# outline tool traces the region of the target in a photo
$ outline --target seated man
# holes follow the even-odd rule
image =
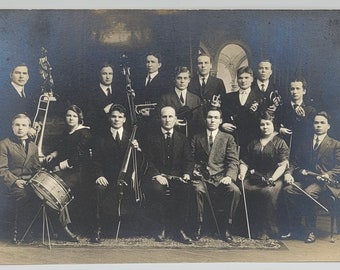
[[[161,108],[161,126],[148,136],[145,146],[143,146],[149,165],[146,175],[145,188],[146,199],[151,201],[160,208],[160,219],[161,227],[160,232],[156,237],[156,241],[165,242],[165,233],[169,233],[170,229],[174,230],[176,240],[185,244],[190,244],[193,242],[184,232],[187,210],[187,201],[189,189],[189,184],[187,183],[190,179],[193,169],[193,159],[189,143],[185,135],[173,129],[177,120],[175,109],[169,106]]]
[[[299,147],[296,151],[292,151],[291,164],[284,177],[285,181],[289,184],[284,189],[284,196],[287,207],[290,230],[288,234],[282,236],[284,239],[296,236],[301,232],[301,220],[302,214],[305,218],[305,223],[307,231],[304,238],[305,243],[313,243],[316,239],[315,230],[316,232],[316,211],[317,203],[312,199],[316,200],[323,194],[331,195],[336,198],[340,198],[340,188],[338,183],[340,179],[340,142],[328,136],[327,133],[330,128],[329,119],[329,115],[325,112],[320,112],[315,115],[313,124],[314,130],[314,136],[306,139]],[[311,198],[303,194],[302,190],[306,192]]]
[[[31,126],[31,120],[24,114],[17,114],[12,121],[12,126],[13,136],[0,141],[0,180],[6,191],[15,201],[18,211],[18,216],[28,222],[30,218],[33,219],[33,215],[31,216],[34,207],[38,208],[39,202],[38,198],[29,184],[29,180],[38,172],[41,167],[38,155],[38,149],[35,143],[28,139],[28,133]],[[71,221],[68,212],[67,206],[65,206],[58,216],[65,235],[65,240],[74,242],[78,242],[77,237],[69,230],[68,225]]]
[[[202,133],[194,135],[192,142],[192,146],[195,162],[205,168],[200,168],[205,179],[193,184],[196,196],[198,215],[198,223],[193,240],[199,240],[201,236],[201,227],[203,222],[204,200],[206,196],[212,200],[215,207],[218,203],[224,209],[224,217],[222,221],[225,228],[224,233],[221,237],[225,242],[232,242],[232,236],[230,232],[234,214],[239,202],[241,193],[235,182],[237,178],[238,168],[239,163],[238,156],[237,146],[232,135],[220,131],[219,128],[222,122],[222,114],[220,109],[212,107],[208,111],[206,117],[206,131]],[[204,175],[204,170],[207,170],[206,175]]]

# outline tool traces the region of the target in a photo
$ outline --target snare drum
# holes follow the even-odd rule
[[[40,170],[31,178],[30,183],[37,196],[52,208],[60,212],[73,198],[71,195],[71,191],[60,177],[52,173],[47,172],[43,170]]]

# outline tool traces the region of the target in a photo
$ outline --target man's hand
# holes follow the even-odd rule
[[[188,174],[184,174],[182,178],[184,179],[182,180],[189,181],[190,179],[190,175]]]
[[[27,182],[25,180],[19,179],[17,181],[16,179],[15,185],[21,189],[24,189]]]
[[[139,144],[137,140],[135,139],[131,141],[131,145],[134,147],[132,148],[139,149]]]
[[[27,134],[29,138],[34,139],[37,135],[37,130],[36,130],[32,127],[30,127]]]
[[[223,130],[230,133],[234,131],[236,128],[236,126],[230,123],[223,123],[221,126]]]
[[[140,110],[139,113],[143,116],[147,117],[150,116],[150,108],[144,108]]]
[[[165,177],[161,175],[157,175],[153,177],[153,180],[159,181],[158,182],[162,185],[170,186],[169,185],[167,178],[165,178]]]
[[[103,109],[106,114],[108,114],[110,109],[113,104],[113,103],[109,104],[108,105],[103,108],[105,109]]]
[[[250,108],[251,111],[256,112],[258,108],[259,104],[257,101],[254,101]]]
[[[275,105],[270,105],[267,109],[272,112],[275,112],[277,108],[277,106]]]
[[[288,184],[293,184],[294,182],[294,177],[289,173],[288,173],[284,175],[284,181]]]
[[[220,181],[220,183],[227,185],[229,185],[232,181],[231,177],[227,176],[225,177],[223,177]]]
[[[239,180],[244,181],[245,177],[245,175],[243,174],[239,174],[238,177]]]
[[[108,186],[109,184],[109,183],[105,177],[101,176],[102,177],[97,178],[95,183],[100,185],[103,186]]]

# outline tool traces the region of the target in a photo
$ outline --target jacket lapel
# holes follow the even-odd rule
[[[206,133],[202,133],[199,137],[199,141],[201,145],[201,146],[204,150],[208,156],[209,156],[210,151],[209,153],[208,139]]]

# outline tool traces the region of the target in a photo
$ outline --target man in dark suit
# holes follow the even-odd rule
[[[119,191],[117,186],[118,178],[123,162],[125,153],[130,143],[130,134],[123,126],[126,121],[126,108],[119,104],[115,104],[111,106],[106,119],[111,126],[94,141],[93,158],[94,172],[96,195],[96,224],[95,233],[90,241],[97,243],[101,241],[103,227],[112,226],[106,230],[112,230],[114,223],[114,219],[118,217],[117,210],[118,212],[118,201]],[[137,140],[132,140],[132,144],[135,149],[139,148]],[[131,175],[132,171],[128,170],[127,175]]]
[[[196,164],[204,166],[203,170],[207,171],[206,179],[193,184],[196,198],[198,213],[198,223],[193,240],[199,240],[201,236],[201,229],[203,221],[204,209],[204,199],[208,191],[214,206],[224,210],[222,221],[224,228],[224,233],[220,236],[227,242],[232,242],[231,228],[234,214],[239,202],[241,192],[235,183],[237,177],[239,161],[238,156],[237,146],[232,135],[220,131],[219,127],[222,122],[222,112],[217,108],[213,107],[207,111],[206,120],[206,131],[202,133],[194,135],[192,142],[192,147]]]
[[[162,58],[160,53],[156,52],[149,52],[146,57],[146,63],[147,75],[137,82],[132,86],[136,85],[136,97],[135,101],[136,105],[153,104],[158,104],[160,101],[160,97],[168,92],[170,83],[168,78],[161,72],[162,62]],[[157,127],[158,123],[156,118],[158,113],[155,109],[157,105],[156,106],[141,108],[143,109],[138,110],[139,120],[139,133],[141,138],[146,136],[150,129]]]
[[[251,85],[253,81],[253,72],[251,68],[247,66],[237,69],[237,80],[239,87],[239,91],[229,93],[222,96],[221,108],[224,122],[221,127],[225,131],[234,135],[236,142],[240,147],[241,154],[244,152],[250,141],[259,135],[259,130],[258,126],[259,116],[263,110],[259,103],[261,98],[258,93],[251,88]]]
[[[106,131],[109,126],[106,115],[108,112],[112,104],[123,104],[123,97],[119,90],[114,88],[112,84],[114,76],[114,66],[104,62],[100,69],[100,84],[89,92],[87,98],[86,110],[84,110],[85,114],[85,118],[92,131],[96,134],[100,134]]]
[[[204,122],[202,104],[200,98],[196,95],[192,93],[187,90],[190,79],[190,70],[186,67],[177,67],[175,71],[175,89],[165,95],[161,96],[158,108],[159,110],[165,106],[170,106],[175,108],[177,116],[180,121],[178,122],[179,124],[183,122],[185,123],[185,128],[180,130],[185,130],[184,132],[189,138],[193,136],[193,134],[200,132],[204,129]]]
[[[214,95],[216,96],[221,95],[226,93],[226,89],[223,80],[217,78],[210,75],[210,72],[212,68],[211,58],[205,54],[200,54],[197,59],[197,71],[198,71],[197,75],[192,78],[190,82],[187,90],[199,96],[204,102],[210,103]]]
[[[192,244],[191,239],[185,234],[184,230],[187,213],[187,201],[189,189],[189,184],[187,183],[190,179],[193,169],[194,162],[189,142],[183,134],[173,129],[177,120],[175,109],[170,106],[165,106],[160,110],[161,118],[161,127],[156,130],[148,136],[146,144],[143,146],[149,165],[146,175],[145,188],[146,198],[152,201],[155,205],[159,206],[161,227],[160,232],[156,237],[156,241],[165,241],[166,234],[173,230],[175,239],[185,244]]]
[[[320,112],[315,115],[313,124],[314,130],[314,135],[308,138],[298,146],[298,148],[291,157],[291,163],[284,177],[285,181],[289,185],[284,188],[285,201],[287,205],[288,215],[291,232],[281,237],[286,239],[290,237],[298,236],[301,231],[301,218],[303,214],[305,218],[305,223],[307,231],[304,239],[306,243],[313,243],[316,239],[315,230],[316,232],[316,210],[317,204],[300,191],[297,187],[299,187],[317,201],[322,194],[334,195],[336,198],[340,198],[340,189],[338,183],[340,179],[340,142],[332,138],[327,135],[329,128],[330,130],[329,115],[325,112]]]
[[[12,121],[12,136],[0,141],[0,190],[8,194],[15,202],[18,210],[18,214],[22,219],[22,226],[29,225],[30,218],[33,219],[33,210],[38,209],[39,201],[28,181],[40,170],[41,166],[38,154],[38,149],[35,143],[29,140],[28,134],[31,124],[31,120],[24,114],[17,114]],[[67,225],[71,223],[66,204],[59,214],[59,220],[63,228],[63,232],[65,235],[65,240],[74,242],[78,241],[77,237],[70,231]]]
[[[315,107],[313,107],[311,103],[304,100],[304,96],[306,95],[307,88],[307,84],[304,78],[298,77],[291,81],[289,90],[290,96],[290,100],[284,103],[282,107],[279,110],[278,125],[278,130],[285,140],[290,147],[292,151],[296,150],[301,143],[314,132],[312,125],[316,111]]]
[[[26,64],[20,64],[15,66],[10,74],[11,82],[3,92],[0,97],[0,112],[1,118],[0,125],[1,123],[0,140],[12,135],[11,121],[15,115],[20,113],[24,113],[31,118],[33,118],[35,110],[35,104],[31,94],[25,87],[29,79],[29,73],[28,68]],[[36,132],[31,128],[29,132],[29,137],[33,136]]]

